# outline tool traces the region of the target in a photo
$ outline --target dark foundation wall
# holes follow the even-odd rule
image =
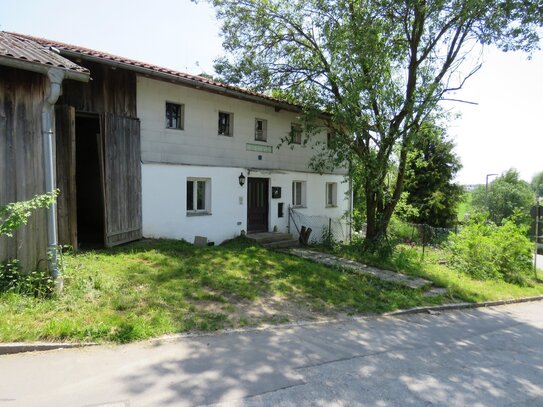
[[[46,81],[43,75],[15,69],[0,67],[0,206],[17,201],[27,200],[45,191],[43,161],[43,149],[41,131],[41,109],[45,93]],[[27,225],[19,229],[12,238],[0,237],[0,262],[15,258],[19,258],[23,270],[29,271],[46,265],[46,253],[47,243],[45,210],[40,210],[31,216]]]

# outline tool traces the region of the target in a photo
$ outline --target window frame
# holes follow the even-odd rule
[[[337,207],[337,182],[326,182],[325,185],[325,207],[328,208],[332,208]],[[330,192],[330,187],[332,188]],[[330,197],[330,193],[331,191],[331,195]],[[332,198],[331,200],[328,198]]]
[[[233,126],[234,118],[234,114],[230,112],[220,111],[218,111],[218,121],[217,134],[220,136],[229,137],[233,137],[234,133],[233,131],[234,129],[234,124]],[[227,115],[228,117],[228,133],[221,133],[220,131],[221,125],[220,123],[221,115]]]
[[[258,141],[263,142],[267,142],[267,119],[255,118],[254,141]],[[262,122],[262,125],[261,136],[259,139],[258,134],[258,122]]]
[[[184,130],[185,112],[185,105],[181,103],[166,101],[165,104],[165,128],[169,130]],[[173,127],[169,126],[168,107],[171,106],[175,106],[179,108],[178,116],[177,118],[177,122],[178,126],[177,127]]]
[[[195,177],[187,177],[186,182],[186,197],[185,201],[186,211],[187,216],[204,215],[211,215],[211,178]],[[198,209],[198,198],[199,190],[198,185],[203,183],[203,208]],[[189,209],[189,185],[192,181],[192,209]]]
[[[301,124],[292,122],[291,124],[290,139],[291,144],[294,144],[301,145],[302,143],[303,128]]]
[[[306,206],[306,181],[298,180],[293,180],[292,183],[292,197],[291,201],[292,203],[292,207],[297,208],[305,208]],[[300,193],[298,197],[298,195],[296,191],[296,184],[300,184]],[[299,203],[297,203],[298,199],[297,198],[299,197]]]

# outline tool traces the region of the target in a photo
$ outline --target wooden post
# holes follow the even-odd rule
[[[423,224],[422,227],[422,238],[423,250],[422,254],[424,257],[425,251],[425,243],[426,245],[425,238],[425,226],[427,226]]]
[[[287,210],[288,212],[288,217],[287,230],[290,235],[291,232],[290,220],[291,216],[291,207],[289,203]]]

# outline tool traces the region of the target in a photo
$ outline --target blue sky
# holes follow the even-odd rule
[[[0,5],[0,29],[28,34],[83,46],[191,73],[212,72],[213,60],[222,53],[219,25],[215,19],[213,9],[203,2],[193,3],[188,0],[115,0],[73,1],[1,0]],[[543,115],[543,51],[536,52],[530,61],[521,53],[503,53],[494,49],[485,51],[485,65],[464,87],[456,96],[479,104],[473,105],[455,103],[446,105],[461,114],[461,118],[449,123],[449,133],[453,136],[464,167],[457,179],[464,184],[483,183],[487,173],[500,173],[512,167],[517,168],[524,179],[529,180],[535,172],[543,171],[543,133],[541,119]]]

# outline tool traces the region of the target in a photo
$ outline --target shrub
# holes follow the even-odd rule
[[[11,292],[26,295],[31,295],[41,298],[49,296],[54,292],[54,281],[48,272],[35,270],[29,273],[22,273],[17,259],[13,259],[3,264],[0,264],[0,293]],[[36,195],[32,199],[25,201],[10,203],[4,206],[0,206],[0,237],[5,236],[12,237],[14,232],[20,227],[27,224],[29,217],[38,209],[48,208],[54,203],[60,190],[56,190],[42,195]]]
[[[0,207],[0,236],[4,235],[11,237],[14,231],[23,225],[27,225],[28,219],[35,210],[42,208],[47,208],[55,201],[58,194],[58,190],[41,195],[37,195],[30,200],[12,203]]]
[[[424,224],[411,224],[396,218],[392,218],[389,228],[389,235],[392,240],[407,244],[432,245],[436,246],[441,245],[447,241],[449,236],[453,230],[452,228],[440,228],[434,227]]]
[[[450,249],[452,254],[451,263],[454,268],[475,278],[483,280],[490,279],[498,279],[517,284],[526,284],[532,274],[532,244],[526,236],[525,228],[516,224],[514,219],[508,219],[503,222],[502,226],[498,226],[479,217],[470,221],[459,234],[451,237],[450,242]]]
[[[389,236],[392,240],[404,243],[410,243],[419,240],[418,230],[415,226],[404,221],[396,217],[393,217],[390,222],[388,232]]]
[[[18,261],[17,260],[13,260],[4,264],[0,264],[0,293],[13,293],[33,296],[39,298],[43,298],[51,296],[54,291],[54,282],[50,274],[46,271],[35,271],[25,274],[21,273]]]

